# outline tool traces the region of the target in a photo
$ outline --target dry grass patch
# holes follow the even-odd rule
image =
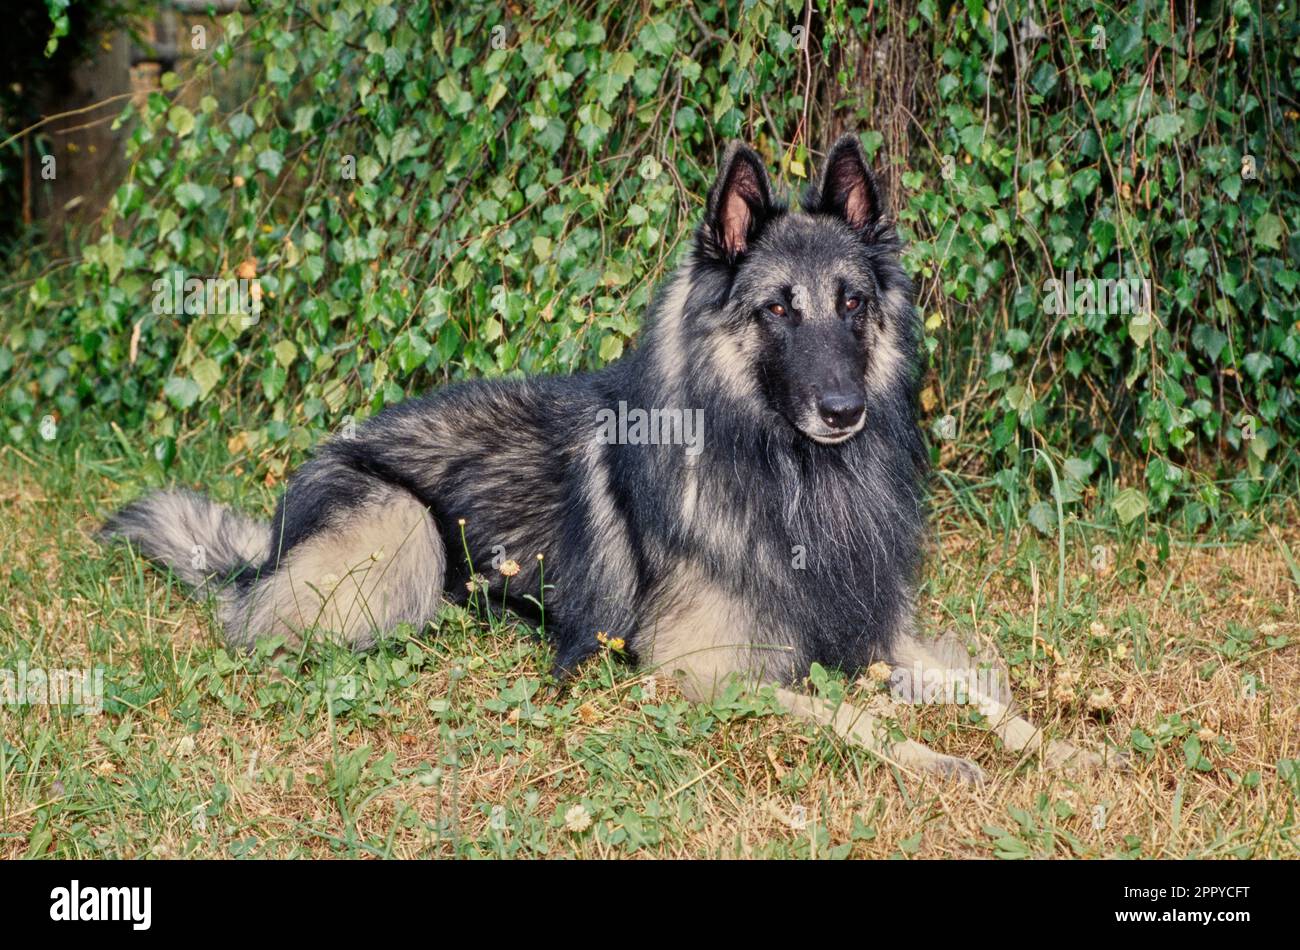
[[[446,610],[435,637],[403,637],[370,656],[314,647],[306,657],[230,656],[219,645],[206,610],[124,551],[103,556],[89,535],[114,493],[113,482],[90,471],[52,471],[8,457],[0,554],[8,582],[0,592],[0,666],[103,667],[108,697],[103,715],[75,715],[48,705],[0,709],[0,856],[280,856],[1025,857],[1296,857],[1300,786],[1300,587],[1286,553],[1300,551],[1294,518],[1232,546],[1172,544],[1163,563],[1155,546],[1116,541],[1106,570],[1096,570],[1093,541],[1080,530],[1070,541],[1063,603],[1056,604],[1056,546],[1028,530],[994,542],[974,523],[944,526],[920,601],[926,629],[951,629],[1005,657],[1019,706],[1052,736],[1129,752],[1132,770],[1070,775],[1005,752],[967,706],[892,707],[901,730],[944,751],[977,759],[991,778],[977,789],[905,774],[804,724],[776,715],[769,699],[735,693],[708,707],[688,703],[666,682],[607,654],[562,690],[548,679],[549,651],[523,625]],[[858,702],[888,701],[866,682],[849,687]]]

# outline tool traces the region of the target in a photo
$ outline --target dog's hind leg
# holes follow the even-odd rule
[[[901,636],[896,643],[893,652],[895,676],[906,680],[906,691],[916,702],[926,702],[925,693],[942,684],[944,698],[975,705],[988,720],[990,727],[1009,751],[1040,755],[1047,767],[1071,769],[1103,767],[1108,764],[1122,764],[1122,756],[1106,757],[1096,752],[1079,748],[1065,741],[1046,739],[1042,730],[1017,713],[1013,706],[1005,673],[999,664],[980,664],[979,659],[972,659],[955,637],[949,636],[933,644],[924,643],[915,636]],[[959,689],[963,695],[959,698],[947,695]]]
[[[220,614],[230,643],[245,647],[264,637],[282,633],[293,643],[309,630],[357,649],[364,649],[405,621],[418,628],[435,616],[442,589],[446,561],[444,545],[429,511],[402,488],[375,482],[348,508],[336,511],[272,561],[258,576],[240,586],[226,601]]]

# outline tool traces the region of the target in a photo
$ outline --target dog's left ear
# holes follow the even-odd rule
[[[818,199],[811,211],[839,216],[856,232],[869,232],[880,220],[882,209],[882,196],[876,180],[869,168],[858,137],[851,133],[843,136],[835,143],[828,154],[822,177]]]

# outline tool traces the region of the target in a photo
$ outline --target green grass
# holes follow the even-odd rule
[[[1002,749],[969,710],[947,707],[894,709],[900,730],[943,751],[976,758],[992,778],[978,790],[906,775],[810,726],[779,716],[768,698],[733,691],[709,706],[688,703],[672,687],[607,652],[562,689],[549,679],[550,653],[535,631],[515,621],[487,624],[465,610],[446,608],[431,636],[402,635],[364,656],[318,645],[291,657],[269,644],[251,656],[224,650],[205,607],[127,550],[100,551],[90,533],[107,510],[163,476],[130,439],[65,430],[55,441],[1,457],[0,668],[103,669],[107,700],[100,716],[49,706],[0,706],[0,857],[648,856],[863,857],[1295,857],[1298,851],[1300,638],[1294,513],[1235,514],[1217,535],[1174,539],[1166,548],[1114,523],[1099,503],[1096,517],[1061,520],[1065,538],[1043,535],[982,488],[938,480],[935,545],[920,602],[923,624],[992,644],[1008,662],[1017,701],[1054,736],[1133,751],[1134,770],[1079,776],[1053,773]],[[180,443],[178,478],[251,510],[266,510],[274,499],[258,461],[231,456],[222,430],[206,425]],[[1091,563],[1098,543],[1111,549],[1104,571]],[[873,687],[858,682],[848,687],[864,703]]]

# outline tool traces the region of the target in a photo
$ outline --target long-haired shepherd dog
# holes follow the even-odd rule
[[[1096,763],[1100,756],[1052,741],[1014,712],[997,677],[977,676],[969,653],[924,642],[914,634],[914,604],[923,547],[925,451],[915,415],[919,335],[911,285],[899,262],[900,244],[857,138],[850,134],[831,148],[821,177],[794,211],[775,199],[759,156],[739,144],[727,149],[688,257],[657,295],[637,349],[599,372],[561,377],[461,383],[386,409],[345,437],[332,438],[292,476],[269,525],[182,490],[153,493],[124,508],[104,527],[191,585],[215,591],[227,641],[240,648],[267,636],[334,638],[364,649],[403,622],[421,628],[434,618],[443,599],[463,600],[475,566],[504,552],[521,567],[507,592],[537,592],[545,566],[545,625],[561,676],[601,648],[599,634],[621,638],[638,665],[674,675],[689,698],[705,702],[730,679],[773,686],[782,708],[823,724],[895,765],[980,782],[983,774],[975,763],[894,738],[872,713],[798,690],[813,663],[853,674],[881,661],[892,665],[895,696],[922,698],[958,676],[1008,749],[1038,752],[1049,764]],[[509,605],[527,614],[532,604],[515,596]],[[488,595],[504,595],[498,575]]]

